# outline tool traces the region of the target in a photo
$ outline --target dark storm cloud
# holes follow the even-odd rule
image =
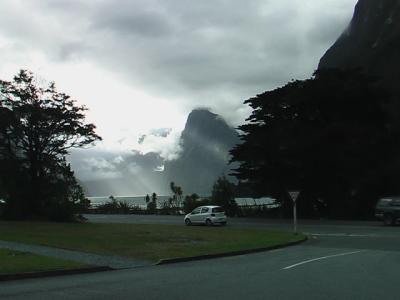
[[[351,9],[346,17],[334,15],[328,18],[330,11],[320,11],[321,15],[305,16],[299,7],[300,1],[255,1],[224,1],[146,1],[138,6],[138,2],[126,2],[122,5],[97,10],[91,28],[99,30],[106,28],[114,33],[104,37],[105,47],[96,47],[96,56],[110,68],[122,73],[131,84],[141,86],[159,95],[169,98],[185,99],[182,104],[189,106],[201,104],[213,107],[216,112],[232,112],[232,105],[238,104],[253,94],[283,84],[293,78],[310,76],[317,63],[319,58],[346,26]]]
[[[167,100],[171,107],[179,106],[185,113],[196,107],[208,107],[234,125],[242,122],[249,112],[249,108],[243,105],[244,100],[266,90],[274,88],[293,79],[309,77],[318,63],[319,59],[347,26],[357,0],[251,0],[202,0],[198,1],[158,0],[34,0],[26,1],[2,0],[0,4],[0,53],[3,64],[12,61],[17,65],[25,57],[40,57],[57,68],[58,64],[69,66],[74,70],[74,61],[83,62],[93,66],[93,72],[106,70],[116,80],[146,94]],[[128,178],[136,182],[143,182],[144,186],[161,186],[158,177],[164,161],[177,158],[177,144],[168,147],[166,140],[172,136],[168,128],[145,133],[140,145],[158,153],[147,153],[100,150],[74,151],[69,158],[78,177],[83,180],[104,180]],[[109,119],[117,118],[120,111],[140,110],[141,99],[117,99],[110,99],[112,110]],[[77,74],[84,88],[94,74]],[[100,86],[95,85],[96,92],[107,94],[107,84]],[[100,127],[114,125],[99,118],[95,123]],[[156,117],[151,111],[142,111],[151,120]],[[117,138],[121,145],[129,139],[127,135]],[[134,183],[116,186],[126,190]],[[110,132],[118,132],[120,128],[111,128]],[[162,113],[168,115],[170,111],[166,109]],[[91,90],[86,95],[93,96]]]
[[[7,34],[30,42],[36,49],[40,49],[54,59],[64,60],[79,59],[86,60],[117,73],[120,79],[132,86],[148,93],[166,98],[189,109],[199,105],[206,105],[234,121],[244,113],[241,103],[250,96],[285,83],[293,78],[310,76],[320,57],[346,27],[356,0],[325,1],[315,0],[306,2],[297,0],[260,0],[248,1],[238,0],[178,1],[174,0],[98,1],[32,0],[25,11],[7,1],[11,13],[20,13],[23,18],[9,18],[0,22],[3,28],[7,25]],[[5,32],[0,28],[0,34]]]
[[[84,180],[105,179],[127,177],[134,175],[140,175],[145,176],[154,172],[164,164],[164,160],[156,153],[151,153],[143,154],[137,151],[123,152],[90,149],[88,150],[73,150],[68,158],[78,178]]]
[[[172,28],[167,17],[157,12],[145,11],[138,11],[135,9],[127,10],[123,7],[119,7],[119,9],[114,11],[110,14],[104,14],[100,12],[92,25],[95,30],[99,30],[104,29],[109,30],[121,36],[138,35],[147,38],[160,38],[169,34]]]

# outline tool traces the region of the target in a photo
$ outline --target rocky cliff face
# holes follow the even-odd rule
[[[348,27],[339,38],[336,42],[325,54],[321,59],[319,65],[319,69],[324,68],[343,68],[341,69],[360,67],[366,72],[379,77],[379,84],[390,92],[393,96],[392,101],[383,105],[388,113],[390,118],[388,126],[400,130],[400,18],[400,0],[359,0],[355,9],[354,15]]]
[[[396,95],[400,96],[400,87],[399,83],[400,75],[400,0],[359,0],[356,6],[353,18],[347,29],[343,33],[336,42],[326,53],[320,60],[319,68],[326,68],[330,67],[345,68],[361,67],[371,74],[378,75],[381,79],[382,84]]]
[[[228,166],[229,156],[229,150],[240,141],[237,132],[232,128],[219,116],[204,109],[198,109],[193,111],[189,114],[185,128],[181,136],[181,141],[182,153],[178,159],[165,164],[165,174],[169,181],[174,181],[177,185],[182,186],[184,193],[198,193],[203,195],[211,192],[212,186],[218,176],[229,173],[232,166]]]

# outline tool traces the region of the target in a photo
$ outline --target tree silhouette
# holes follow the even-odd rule
[[[368,76],[357,70],[318,70],[310,80],[293,81],[282,87],[259,95],[246,101],[253,109],[251,116],[247,119],[247,123],[239,127],[242,132],[241,138],[243,142],[231,150],[232,160],[241,164],[233,173],[238,179],[250,183],[259,195],[271,194],[275,197],[281,199],[284,208],[288,208],[287,190],[292,189],[300,190],[299,208],[304,215],[311,214],[322,201],[327,208],[327,214],[332,217],[347,217],[356,215],[360,208],[356,206],[353,196],[359,193],[369,185],[372,180],[378,180],[376,175],[381,171],[383,165],[391,163],[398,149],[393,133],[387,126],[387,117],[382,107],[388,100],[390,95],[375,85],[375,79]]]
[[[148,204],[150,202],[150,198],[149,194],[146,194],[145,199],[146,204]]]
[[[175,184],[174,182],[170,182],[170,188],[173,194],[172,198],[169,199],[170,204],[174,209],[176,214],[177,213],[178,213],[179,208],[183,205],[182,204],[183,191],[181,187],[176,185]]]
[[[149,195],[146,196],[147,210],[151,213],[155,213],[157,206],[157,194],[153,192],[151,196],[151,201]]]
[[[47,203],[52,199],[48,188],[54,177],[63,178],[68,167],[65,162],[65,157],[71,148],[77,148],[89,145],[96,141],[101,139],[95,132],[95,125],[84,123],[86,107],[76,105],[76,101],[65,94],[57,91],[54,82],[45,87],[38,86],[33,73],[22,69],[11,82],[0,80],[0,112],[1,116],[0,133],[0,158],[4,164],[10,164],[14,161],[20,172],[28,174],[22,183],[26,193],[25,199],[21,199],[22,195],[17,195],[11,186],[7,187],[6,198],[10,206],[20,210],[19,217],[27,217],[32,216],[43,217],[46,212]],[[21,175],[13,172],[14,180]],[[3,182],[7,181],[3,172]]]
[[[233,184],[224,176],[220,176],[216,181],[213,186],[211,200],[213,204],[221,206],[224,208],[228,216],[234,216],[236,213],[238,208],[235,199],[235,188]]]

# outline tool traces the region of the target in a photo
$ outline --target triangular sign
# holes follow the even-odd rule
[[[298,196],[300,192],[298,191],[289,191],[289,194],[292,199],[293,202],[296,202]]]

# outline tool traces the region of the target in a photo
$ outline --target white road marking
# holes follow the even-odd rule
[[[300,262],[286,267],[281,270],[286,270],[294,268],[298,266],[306,264],[312,262],[326,259],[343,256],[355,254],[365,251],[366,250],[359,250],[361,251],[357,251],[342,253],[334,255],[326,256],[312,259]]]
[[[305,233],[303,234],[314,236],[321,236],[344,237],[378,237],[378,235],[374,234],[356,234],[338,233]]]

